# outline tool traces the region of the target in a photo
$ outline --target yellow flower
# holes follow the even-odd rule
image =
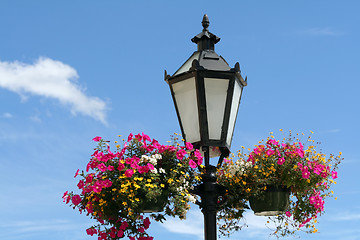
[[[168,181],[169,185],[170,184],[175,181],[171,178],[169,178]]]
[[[247,188],[246,191],[248,193],[252,190],[249,188]]]
[[[164,188],[166,186],[164,184],[160,184],[160,187]]]

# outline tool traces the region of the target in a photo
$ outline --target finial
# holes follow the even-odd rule
[[[207,31],[209,26],[209,22],[210,24],[207,14],[204,14],[202,22],[202,25],[204,29],[204,31]]]

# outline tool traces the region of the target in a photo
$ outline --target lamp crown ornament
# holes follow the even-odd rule
[[[209,22],[210,24],[207,14],[204,14],[202,22],[203,29],[204,27],[203,31],[207,31],[209,29],[207,29],[209,26]]]
[[[202,32],[197,35],[193,38],[190,40],[198,45],[198,51],[205,50],[214,50],[214,45],[221,40],[220,39],[220,38],[208,31],[209,24],[210,24],[207,14],[205,14],[203,18],[202,23],[203,28]]]

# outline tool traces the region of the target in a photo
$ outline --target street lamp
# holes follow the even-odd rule
[[[172,96],[179,122],[182,134],[186,141],[192,143],[194,147],[203,151],[205,162],[205,172],[202,177],[202,183],[196,187],[194,192],[202,198],[199,204],[204,215],[205,237],[206,240],[215,240],[217,236],[216,231],[216,216],[219,197],[224,194],[224,190],[216,182],[216,171],[217,167],[221,166],[223,159],[229,155],[232,138],[238,110],[241,98],[243,87],[247,85],[247,79],[244,80],[241,74],[239,63],[235,64],[234,68],[231,68],[225,60],[214,51],[215,44],[221,39],[208,31],[209,23],[209,19],[205,13],[202,23],[203,28],[202,32],[190,40],[197,44],[197,49],[183,65],[170,77],[165,70],[165,81],[169,84]],[[210,164],[210,158],[220,156],[216,167]]]

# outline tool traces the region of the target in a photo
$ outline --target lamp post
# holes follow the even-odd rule
[[[205,14],[202,21],[203,31],[190,40],[197,44],[197,49],[183,65],[171,76],[165,71],[165,81],[169,84],[172,97],[175,107],[183,137],[187,142],[191,142],[195,148],[200,149],[203,153],[205,161],[205,171],[202,176],[202,183],[195,187],[194,193],[201,197],[201,202],[198,203],[204,215],[204,226],[205,240],[216,240],[217,236],[216,229],[216,217],[219,197],[224,194],[224,190],[216,181],[216,175],[217,167],[221,166],[223,159],[229,155],[232,138],[238,110],[241,98],[243,87],[247,85],[247,79],[243,80],[238,62],[232,69],[225,60],[215,52],[215,45],[221,39],[208,31],[209,21],[207,14]],[[210,157],[220,157],[216,166],[210,164]]]

